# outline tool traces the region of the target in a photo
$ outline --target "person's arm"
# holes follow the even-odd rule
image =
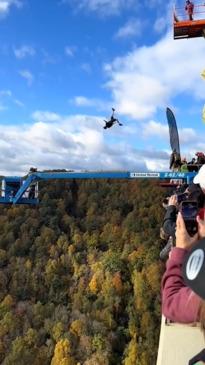
[[[201,300],[197,295],[192,292],[192,290],[185,285],[182,275],[182,266],[185,256],[187,252],[193,244],[197,241],[198,237],[198,233],[192,237],[188,234],[186,230],[185,223],[180,212],[177,217],[176,236],[176,248],[172,249],[169,260],[167,262],[166,271],[163,277],[162,282],[162,313],[169,319],[176,322],[185,323],[189,323],[197,321],[198,319]]]
[[[167,220],[173,220],[176,224],[176,221],[177,209],[175,205],[168,205],[168,207],[167,207],[163,222],[165,222]]]
[[[201,300],[196,294],[192,292],[190,288],[186,287],[182,275],[182,264],[187,251],[186,249],[178,248],[172,248],[171,252],[170,257],[167,262],[166,271],[163,277],[162,282],[162,312],[166,318],[170,319],[171,321],[183,323],[190,323],[198,321],[198,314]]]
[[[168,205],[165,216],[164,217],[162,226],[166,234],[167,234],[174,237],[175,235],[176,222],[177,208],[177,197],[176,195],[172,195],[169,199]]]
[[[171,207],[168,207],[165,217],[163,221],[162,227],[165,233],[169,236],[175,237],[176,221],[176,208],[172,206],[173,207],[169,206]]]

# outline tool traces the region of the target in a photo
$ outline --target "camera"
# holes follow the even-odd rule
[[[192,236],[197,232],[198,228],[196,217],[198,214],[198,202],[193,200],[184,200],[186,201],[182,201],[180,205],[180,209],[179,209],[183,217],[187,231],[188,232],[190,236]]]
[[[189,199],[189,193],[187,192],[183,192],[185,193],[180,193],[176,194],[177,196],[177,201],[179,205],[182,201],[187,201],[185,200]],[[169,201],[169,198],[171,197],[167,197],[163,199],[163,203],[162,201],[163,206],[168,205]]]
[[[189,194],[186,192],[182,193],[181,193],[177,195],[177,201],[179,205],[182,201],[186,201],[189,197]]]

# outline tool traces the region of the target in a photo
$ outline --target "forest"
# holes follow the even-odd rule
[[[40,183],[40,203],[37,207],[19,206],[0,206],[0,364],[6,365],[152,365],[156,363],[161,316],[160,297],[160,282],[164,267],[158,257],[163,244],[159,237],[159,230],[164,213],[161,203],[165,193],[157,181],[138,180],[104,180],[77,180]]]

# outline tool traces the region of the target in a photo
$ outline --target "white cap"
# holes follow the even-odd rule
[[[201,188],[205,189],[205,165],[202,165],[202,166],[195,177],[194,176],[193,183],[195,184],[199,184]]]

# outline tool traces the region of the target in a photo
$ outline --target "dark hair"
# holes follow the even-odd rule
[[[205,199],[205,195],[202,190],[199,184],[197,184],[191,183],[188,187],[188,191],[189,199],[192,200],[197,200],[199,209],[204,207]]]
[[[202,191],[196,191],[191,193],[190,192],[189,199],[192,200],[196,200],[198,202],[198,206],[199,208],[203,208],[204,206],[205,200],[205,196]]]

